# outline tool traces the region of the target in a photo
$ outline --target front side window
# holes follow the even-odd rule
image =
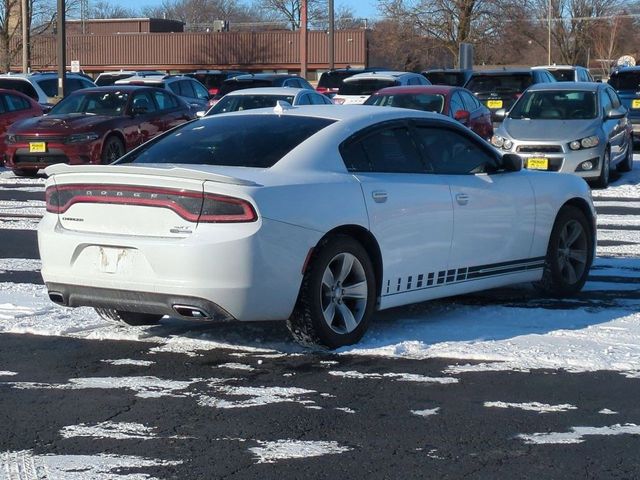
[[[596,96],[594,92],[588,91],[566,90],[559,90],[555,91],[530,91],[525,93],[512,108],[509,114],[511,119],[559,120],[571,120],[592,119],[597,117]]]
[[[459,111],[461,111],[465,110],[465,106],[458,92],[454,92],[451,97],[450,104],[450,116],[455,118],[455,114]]]
[[[604,90],[600,90],[600,99],[603,115],[606,115],[613,107],[613,105],[610,97]]]
[[[131,163],[136,164],[161,163],[192,164],[268,168],[276,164],[279,160],[304,141],[316,133],[334,122],[334,120],[290,115],[270,115],[245,115],[213,117],[187,123],[165,134],[124,156],[118,163]]]
[[[497,166],[497,160],[493,154],[489,152],[472,139],[460,132],[447,128],[440,128],[432,126],[417,126],[416,131],[428,161],[428,169],[434,173],[457,175],[485,173],[495,170]]]
[[[195,93],[196,98],[204,100],[206,100],[209,98],[209,94],[207,90],[199,83],[195,81],[190,81],[192,82],[189,82],[192,86]]]
[[[133,95],[132,102],[132,108],[135,112],[140,113],[150,113],[156,111],[156,107],[154,102],[151,96],[146,92],[137,92]]]
[[[409,130],[403,126],[385,128],[375,131],[361,139],[344,144],[340,150],[347,169],[353,171],[384,173],[425,173],[426,170]]]

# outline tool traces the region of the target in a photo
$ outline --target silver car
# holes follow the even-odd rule
[[[505,119],[491,139],[491,144],[501,152],[511,151],[521,155],[526,168],[576,174],[591,182],[597,187],[606,188],[609,182],[611,166],[622,172],[631,170],[633,164],[632,129],[627,110],[621,103],[616,92],[608,84],[580,82],[562,82],[533,85],[521,96],[508,113],[502,110],[496,113]]]

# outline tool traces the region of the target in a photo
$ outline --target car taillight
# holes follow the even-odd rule
[[[255,211],[250,203],[244,200],[232,197],[210,194],[205,194],[200,216],[198,221],[205,223],[222,223],[245,222],[252,222],[257,220],[257,216]]]
[[[345,100],[344,98],[338,98],[334,97],[333,100],[335,104],[340,105],[344,104]]]
[[[214,87],[211,88],[210,87],[208,91],[210,95],[217,95],[217,94],[219,90],[218,88],[212,88]]]
[[[318,86],[317,88],[316,86],[316,91],[320,93],[325,93],[329,90],[325,87]]]
[[[110,185],[81,185],[73,184],[60,186],[50,186],[45,191],[46,209],[49,213],[63,214],[73,205],[83,203],[144,206],[170,209],[184,219],[191,222],[220,223],[252,222],[257,220],[257,214],[249,202],[237,198],[192,191],[149,187]]]

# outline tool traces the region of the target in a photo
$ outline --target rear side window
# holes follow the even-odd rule
[[[377,79],[358,79],[360,80],[347,81],[342,84],[339,90],[339,95],[370,95],[383,88],[400,85],[395,80]]]
[[[57,77],[53,78],[49,78],[38,80],[36,82],[40,88],[44,91],[47,97],[53,97],[57,96],[58,92],[58,81]]]
[[[14,90],[24,94],[38,101],[38,95],[36,91],[32,85],[26,80],[12,79],[2,78],[4,79],[0,79],[0,88],[5,89]]]
[[[549,72],[553,75],[556,81],[565,81],[570,82],[575,81],[575,74],[573,69],[556,69]]]
[[[346,166],[349,171],[354,171],[384,173],[425,173],[425,168],[407,127],[397,126],[378,130],[362,139],[347,143],[341,147],[341,153]]]
[[[432,84],[436,85],[440,85],[461,86],[465,83],[465,75],[461,72],[428,72],[424,75]]]
[[[30,103],[25,99],[16,95],[6,95],[5,98],[7,105],[7,111],[17,111],[30,109],[31,107]]]
[[[194,164],[266,168],[271,167],[294,148],[316,133],[335,121],[328,119],[282,115],[276,116],[248,115],[215,116],[186,124],[148,143],[122,158],[119,163],[132,163],[136,164],[157,163]]]

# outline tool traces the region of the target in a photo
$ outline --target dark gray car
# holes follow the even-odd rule
[[[632,128],[628,118],[627,108],[622,105],[615,91],[608,84],[580,82],[560,82],[532,85],[518,100],[507,114],[504,109],[495,113],[505,119],[490,141],[501,152],[514,152],[522,156],[526,167],[532,169],[573,173],[593,182],[597,187],[606,188],[609,182],[610,168],[614,166],[622,172],[631,170],[633,163],[633,149]]]

